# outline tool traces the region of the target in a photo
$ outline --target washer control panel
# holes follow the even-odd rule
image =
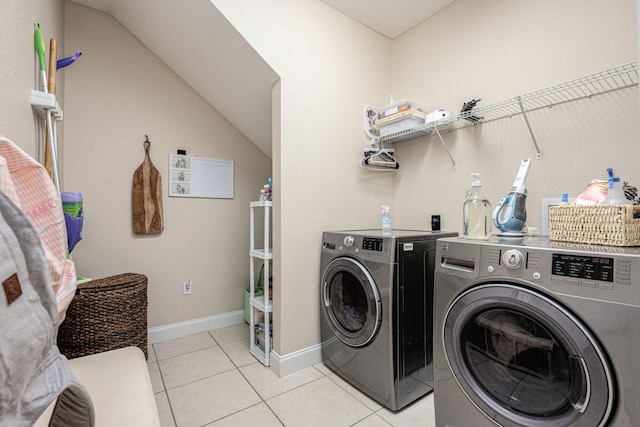
[[[608,282],[614,282],[614,258],[598,256],[581,256],[579,255],[552,253],[552,274],[559,276],[571,277],[575,278]]]
[[[640,267],[640,260],[637,255],[630,257],[614,253],[609,253],[579,251],[573,252],[548,248],[541,249],[529,246],[504,246],[485,246],[481,269],[487,276],[511,276],[541,284],[551,285],[560,292],[586,296],[590,295],[590,289],[599,292],[616,290],[622,301],[622,295],[627,293],[626,289],[640,300],[640,290],[634,293],[632,280],[633,272]]]
[[[640,247],[609,247],[552,241],[547,237],[542,236],[521,239],[513,242],[494,237],[486,242],[472,241],[459,238],[439,239],[436,271],[478,281],[515,279],[546,288],[560,294],[589,298],[600,298],[627,304],[640,305]]]

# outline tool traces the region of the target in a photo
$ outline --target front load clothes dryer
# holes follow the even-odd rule
[[[535,427],[603,426],[622,427],[637,426],[640,418],[640,249],[585,245],[550,241],[547,237],[530,237],[515,239],[493,237],[488,243],[455,238],[438,240],[435,280],[434,345],[434,399],[437,426],[460,427],[500,426]]]
[[[359,390],[392,410],[399,410],[433,390],[432,355],[432,312],[433,278],[436,238],[454,236],[458,233],[399,230],[384,232],[377,230],[323,232],[321,255],[320,284],[322,350],[324,364]]]

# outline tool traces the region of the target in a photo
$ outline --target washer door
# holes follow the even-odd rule
[[[382,317],[382,306],[379,291],[372,277],[366,267],[356,260],[348,257],[340,257],[331,261],[323,273],[321,281],[321,295],[323,311],[329,325],[338,339],[351,347],[361,347],[370,343],[378,332]]]
[[[541,294],[517,285],[497,283],[479,286],[464,293],[455,300],[446,313],[443,334],[445,350],[449,365],[460,387],[480,410],[502,426],[570,426],[576,424],[594,426],[604,425],[611,414],[614,396],[612,373],[601,347],[585,326],[562,306]]]

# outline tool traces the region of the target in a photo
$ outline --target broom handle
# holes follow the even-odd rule
[[[55,95],[56,91],[56,81],[57,59],[57,40],[53,38],[50,41],[49,63],[48,78],[48,85],[47,90],[49,94]],[[45,144],[45,162],[45,167],[49,175],[53,177],[52,168],[58,165],[52,165],[52,142],[50,139],[49,133],[47,132]]]

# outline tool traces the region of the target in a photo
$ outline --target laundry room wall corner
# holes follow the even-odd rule
[[[318,292],[321,234],[324,229],[370,228],[379,225],[379,206],[391,200],[393,177],[363,178],[359,165],[362,157],[362,148],[369,144],[362,127],[362,112],[365,105],[384,105],[388,100],[391,77],[389,40],[316,0],[291,1],[277,0],[267,4],[243,1],[213,0],[216,6],[239,31],[280,77],[280,144],[274,142],[273,160],[275,193],[274,251],[276,280],[274,308],[274,351],[284,358],[320,343]]]

